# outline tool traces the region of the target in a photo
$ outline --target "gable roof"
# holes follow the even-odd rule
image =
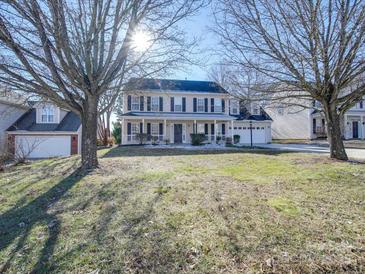
[[[260,121],[271,120],[272,122],[272,118],[266,113],[262,107],[260,107],[260,114],[258,115],[253,115],[248,111],[246,107],[242,107],[240,110],[240,114],[234,116],[237,117],[237,120],[251,120]]]
[[[129,91],[136,90],[145,90],[164,91],[168,90],[173,91],[190,92],[213,93],[225,93],[223,94],[229,93],[225,89],[215,82],[209,81],[203,81],[181,80],[158,79],[138,78],[133,78],[125,85],[125,90]]]
[[[36,132],[40,132],[53,131],[57,132],[62,131],[67,131],[74,132],[78,130],[81,124],[81,120],[80,120],[79,116],[72,112],[68,112],[59,124],[53,123],[36,123],[36,109],[31,109],[24,114],[10,127],[9,127],[7,131],[13,131],[22,130]]]

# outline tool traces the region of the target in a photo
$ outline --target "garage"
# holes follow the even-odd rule
[[[16,155],[26,156],[26,158],[39,158],[58,157],[71,156],[71,136],[56,136],[44,135],[46,136],[38,135],[27,135],[23,136],[18,134],[15,138],[15,151]]]
[[[252,126],[252,138],[253,144],[264,144],[272,141],[270,139],[270,134],[271,130],[269,125],[262,123],[254,123]],[[240,137],[240,142],[238,143],[245,144],[249,144],[251,143],[251,139],[250,124],[248,123],[235,123],[233,129],[233,135],[239,135]]]

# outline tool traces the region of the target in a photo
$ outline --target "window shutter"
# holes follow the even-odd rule
[[[208,98],[206,98],[204,99],[205,107],[205,112],[208,112]]]
[[[131,95],[128,95],[127,102],[127,110],[130,111],[131,111]]]
[[[140,123],[140,133],[143,133],[143,123]]]
[[[159,126],[159,135],[163,135],[164,134],[163,131],[163,123],[160,123]]]
[[[144,111],[144,96],[140,96],[140,111]]]
[[[127,123],[127,135],[131,135],[131,123]]]
[[[186,112],[186,99],[184,96],[182,99],[182,112]]]
[[[214,135],[214,131],[215,133],[214,128],[214,124],[211,124],[211,135]]]
[[[151,111],[151,98],[149,95],[147,98],[147,111]]]
[[[170,100],[170,111],[173,112],[174,112],[174,97],[171,97]]]
[[[226,100],[222,99],[222,112],[225,112],[225,101]]]
[[[214,98],[211,98],[211,112],[214,112]]]
[[[209,134],[208,131],[208,124],[205,124],[205,134],[208,135]]]
[[[222,124],[222,135],[225,135],[225,124]]]
[[[163,97],[159,97],[159,111],[162,112],[163,110]]]
[[[197,98],[193,98],[193,112],[197,112]]]
[[[150,135],[151,133],[151,123],[147,123],[147,134]]]

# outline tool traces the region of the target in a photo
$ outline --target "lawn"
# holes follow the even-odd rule
[[[176,273],[307,272],[365,272],[365,164],[339,162],[330,160],[323,156],[308,154],[238,150],[212,152],[130,147],[100,151],[100,169],[85,175],[77,173],[78,158],[44,160],[18,166],[0,174],[0,272],[35,273],[63,272],[84,273]]]

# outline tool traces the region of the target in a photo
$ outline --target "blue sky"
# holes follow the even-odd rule
[[[200,50],[204,52],[200,54],[196,57],[199,61],[205,64],[204,66],[189,65],[187,68],[187,71],[178,71],[174,73],[167,78],[176,79],[183,79],[187,78],[189,80],[208,80],[208,76],[207,73],[212,65],[216,60],[211,54],[210,48],[211,50],[218,42],[213,33],[208,30],[209,26],[213,26],[214,20],[211,9],[210,5],[201,10],[198,14],[182,23],[186,31],[189,39],[190,38],[196,37],[201,39],[199,44]]]

